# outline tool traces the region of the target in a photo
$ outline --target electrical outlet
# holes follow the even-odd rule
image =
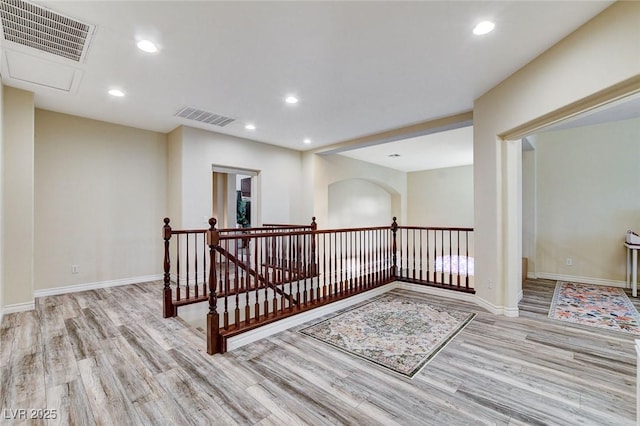
[[[78,265],[72,265],[71,270],[72,268],[72,274],[77,274],[79,273],[79,269]]]
[[[493,285],[492,280],[489,280],[488,283],[488,288],[491,289],[493,288]]]
[[[566,261],[566,265],[568,266],[572,266],[572,260],[571,258],[567,258]]]

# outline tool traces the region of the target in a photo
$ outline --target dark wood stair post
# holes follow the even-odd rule
[[[210,261],[209,280],[209,312],[207,315],[207,352],[211,355],[222,352],[220,341],[221,339],[219,327],[219,315],[217,311],[217,275],[215,257],[215,252],[219,242],[219,231],[214,228],[217,222],[215,218],[209,219],[210,228],[207,232],[207,243],[209,247]]]
[[[397,275],[397,232],[398,226],[396,217],[393,217],[393,221],[391,225],[392,235],[392,269],[391,274],[393,279],[396,279]]]
[[[163,302],[163,314],[164,318],[172,317],[176,316],[176,311],[172,301],[172,290],[170,284],[170,260],[169,243],[172,233],[172,231],[169,218],[164,218],[163,234],[164,244],[164,279]]]

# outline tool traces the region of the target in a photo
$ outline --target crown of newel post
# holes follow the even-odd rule
[[[311,227],[313,231],[317,230],[317,227],[316,218],[314,215],[312,218]]]

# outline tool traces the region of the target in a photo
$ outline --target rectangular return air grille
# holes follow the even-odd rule
[[[89,36],[93,31],[93,27],[73,19],[69,18],[37,5],[21,0],[0,0],[0,16],[2,24],[4,39],[16,43],[79,62],[82,58]]]
[[[181,117],[187,119],[223,127],[235,121],[235,119],[223,116],[202,110],[196,108],[190,107],[184,107],[175,114],[176,116]]]

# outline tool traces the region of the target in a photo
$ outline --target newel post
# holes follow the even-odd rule
[[[316,259],[316,237],[317,239],[316,233],[317,229],[316,216],[312,217],[311,229],[312,233],[311,244],[311,275],[313,278],[316,274],[316,266],[317,268]]]
[[[221,352],[219,324],[219,315],[217,311],[217,274],[215,258],[215,250],[219,242],[219,232],[215,227],[217,221],[214,217],[209,220],[210,227],[207,233],[207,244],[209,247],[210,268],[209,269],[209,311],[207,315],[207,352],[211,355]]]
[[[391,225],[392,235],[392,277],[395,279],[397,275],[397,232],[398,226],[396,217],[393,217],[393,221]]]
[[[164,278],[163,301],[163,314],[164,318],[172,317],[177,314],[172,302],[172,290],[170,284],[170,262],[169,241],[172,235],[172,231],[169,218],[164,218],[163,234],[164,244]]]

